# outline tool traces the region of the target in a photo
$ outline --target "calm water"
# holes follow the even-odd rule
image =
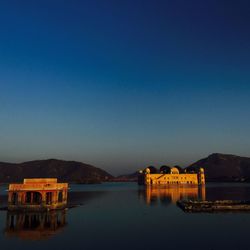
[[[250,213],[233,213],[199,214],[185,213],[174,204],[179,198],[202,199],[250,199],[250,184],[213,184],[207,185],[206,190],[201,190],[195,187],[185,188],[155,189],[145,189],[134,183],[107,183],[99,185],[77,185],[71,186],[70,197],[70,204],[82,204],[82,206],[58,213],[23,215],[25,214],[10,214],[5,211],[0,211],[0,225],[1,229],[0,240],[1,249],[94,249],[217,249],[250,249],[249,237]],[[3,206],[6,199],[5,193],[6,187],[1,186],[0,191],[0,201]]]

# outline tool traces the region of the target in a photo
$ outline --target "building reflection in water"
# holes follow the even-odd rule
[[[205,200],[206,198],[206,193],[205,186],[203,185],[199,186],[197,185],[193,186],[187,185],[169,185],[167,186],[146,186],[145,189],[139,191],[139,195],[143,197],[146,203],[150,205],[154,205],[158,204],[167,205],[174,203],[174,204],[179,200],[184,199],[201,200]]]
[[[5,237],[17,237],[21,239],[28,240],[39,240],[46,239],[56,234],[61,232],[66,225],[66,210],[57,210],[59,211],[41,212],[31,212],[27,213],[15,212],[7,212],[6,220]]]

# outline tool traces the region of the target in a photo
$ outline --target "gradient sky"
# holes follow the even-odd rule
[[[73,1],[53,0],[33,1],[7,0],[0,3],[0,161],[18,162],[37,159],[56,158],[81,161],[98,166],[114,174],[128,173],[149,165],[174,164],[187,165],[214,152],[229,153],[250,157],[250,2],[246,0],[140,0],[91,0]]]

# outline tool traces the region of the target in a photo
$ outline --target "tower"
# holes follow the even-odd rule
[[[205,183],[205,178],[204,169],[202,168],[200,168],[198,174],[198,184],[200,185],[204,185]]]

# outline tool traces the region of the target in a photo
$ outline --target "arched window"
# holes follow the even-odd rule
[[[27,204],[40,205],[42,202],[42,197],[41,193],[37,192],[34,192],[30,191],[26,193],[25,202]]]
[[[18,194],[14,192],[12,195],[11,200],[12,205],[16,205],[18,202]]]
[[[48,205],[52,204],[52,192],[47,192],[46,195],[46,204]]]
[[[25,203],[26,203],[30,204],[31,202],[31,193],[33,192],[27,192],[26,195],[25,199]]]
[[[58,202],[63,202],[63,192],[61,191],[59,191],[58,196]]]

